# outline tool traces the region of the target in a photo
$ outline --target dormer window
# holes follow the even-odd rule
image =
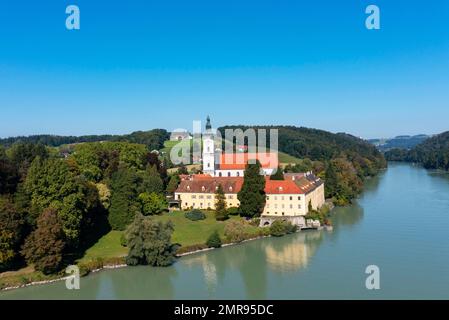
[[[231,185],[229,188],[230,193],[231,192],[232,192],[233,189]]]
[[[201,188],[202,191],[205,191],[205,187],[203,185]]]
[[[190,190],[190,186],[188,184],[186,188],[189,192]]]
[[[282,192],[283,191],[283,187],[279,187],[279,192]]]

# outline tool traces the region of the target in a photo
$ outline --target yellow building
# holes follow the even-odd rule
[[[268,177],[265,177],[266,181],[265,187],[266,203],[261,217],[270,224],[273,219],[286,217],[290,218],[304,216],[308,213],[308,204],[311,203],[313,209],[318,209],[325,203],[324,192],[324,183],[318,178],[310,173],[299,173],[297,174],[284,174],[284,180],[272,180]],[[239,202],[237,195],[243,184],[243,177],[213,177],[209,175],[190,175],[181,177],[181,181],[175,193],[175,199],[179,201],[180,208],[184,210],[193,208],[198,209],[215,209],[215,193],[219,185],[222,185],[226,200],[227,207],[239,207]]]

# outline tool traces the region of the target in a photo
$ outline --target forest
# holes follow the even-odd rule
[[[412,162],[420,164],[425,168],[430,169],[440,169],[448,171],[449,169],[449,130],[440,134],[434,136],[428,139],[409,150],[407,150],[396,148],[385,152],[385,156],[388,161],[399,161]]]

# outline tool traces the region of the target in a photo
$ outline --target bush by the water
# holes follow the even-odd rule
[[[225,236],[227,241],[232,242],[240,242],[248,238],[248,234],[246,230],[246,224],[244,221],[240,220],[234,220],[226,224],[224,231]]]
[[[278,220],[276,220],[271,224],[270,229],[270,234],[273,236],[277,237],[296,232],[297,228],[297,226],[292,224],[290,221]]]
[[[195,209],[191,211],[185,213],[185,217],[190,220],[193,221],[203,220],[207,217],[206,216],[201,210]]]
[[[217,230],[215,230],[209,237],[206,242],[207,246],[210,247],[217,248],[221,247],[222,243],[222,242]]]

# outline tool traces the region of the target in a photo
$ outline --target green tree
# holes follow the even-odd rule
[[[51,207],[57,210],[61,220],[62,226],[68,242],[72,246],[77,246],[79,241],[82,221],[87,212],[93,209],[97,202],[91,200],[91,190],[86,181],[76,175],[76,173],[71,171],[66,161],[61,159],[53,159],[51,158],[44,160],[38,157],[31,164],[24,186],[31,199],[31,213],[35,218],[46,208]],[[98,197],[98,193],[92,194]]]
[[[133,222],[128,228],[126,232],[126,241],[129,251],[126,261],[127,265],[140,265],[138,264],[157,266],[167,266],[173,263],[175,259],[176,246],[171,243],[171,237],[174,229],[171,221],[164,223],[160,221],[155,221],[148,217],[144,217],[138,213]]]
[[[172,175],[170,178],[169,182],[167,186],[166,191],[169,193],[174,193],[176,190],[180,182],[179,176],[177,175]]]
[[[146,170],[141,174],[142,183],[139,189],[140,193],[145,193],[143,192],[152,193],[156,193],[161,194],[164,190],[164,184],[162,178],[161,178],[156,166],[152,165],[153,166],[148,166]]]
[[[278,166],[275,173],[270,176],[270,180],[284,180],[284,177],[283,172],[280,166]]]
[[[6,197],[0,197],[0,270],[8,268],[13,263],[25,235],[25,222],[22,215],[18,212],[10,199]]]
[[[150,193],[144,192],[146,193],[141,193],[138,198],[141,204],[142,211],[143,215],[147,216],[148,215],[155,215],[163,213],[167,208],[167,203],[165,198],[163,195],[155,193],[154,192]]]
[[[209,247],[213,248],[217,248],[221,247],[222,243],[221,239],[217,230],[215,230],[208,238],[206,242],[206,245]]]
[[[226,209],[226,200],[222,185],[220,184],[219,183],[218,187],[215,192],[215,217],[217,221],[224,221],[224,220],[228,219],[228,213]]]
[[[37,220],[37,229],[31,233],[29,237],[27,238],[23,247],[22,252],[28,264],[33,264],[36,270],[42,271],[45,274],[53,273],[59,270],[62,265],[63,257],[63,253],[65,245],[64,237],[64,233],[61,222],[58,216],[57,211],[51,208],[47,208]]]
[[[264,190],[265,186],[265,180],[264,176],[260,174],[261,172],[261,166],[259,160],[254,164],[247,164],[244,174],[244,181],[241,189],[238,194],[238,199],[240,202],[240,211],[242,216],[253,217],[260,216],[260,215],[264,208],[266,199]]]
[[[137,197],[137,177],[132,171],[124,166],[121,166],[116,173],[113,173],[111,187],[111,204],[109,210],[109,222],[113,230],[125,230],[128,225],[132,222],[136,214],[139,210],[139,205]]]
[[[18,176],[17,171],[14,165],[7,156],[3,147],[0,145],[0,194],[11,193],[15,191],[16,186],[18,182]]]

